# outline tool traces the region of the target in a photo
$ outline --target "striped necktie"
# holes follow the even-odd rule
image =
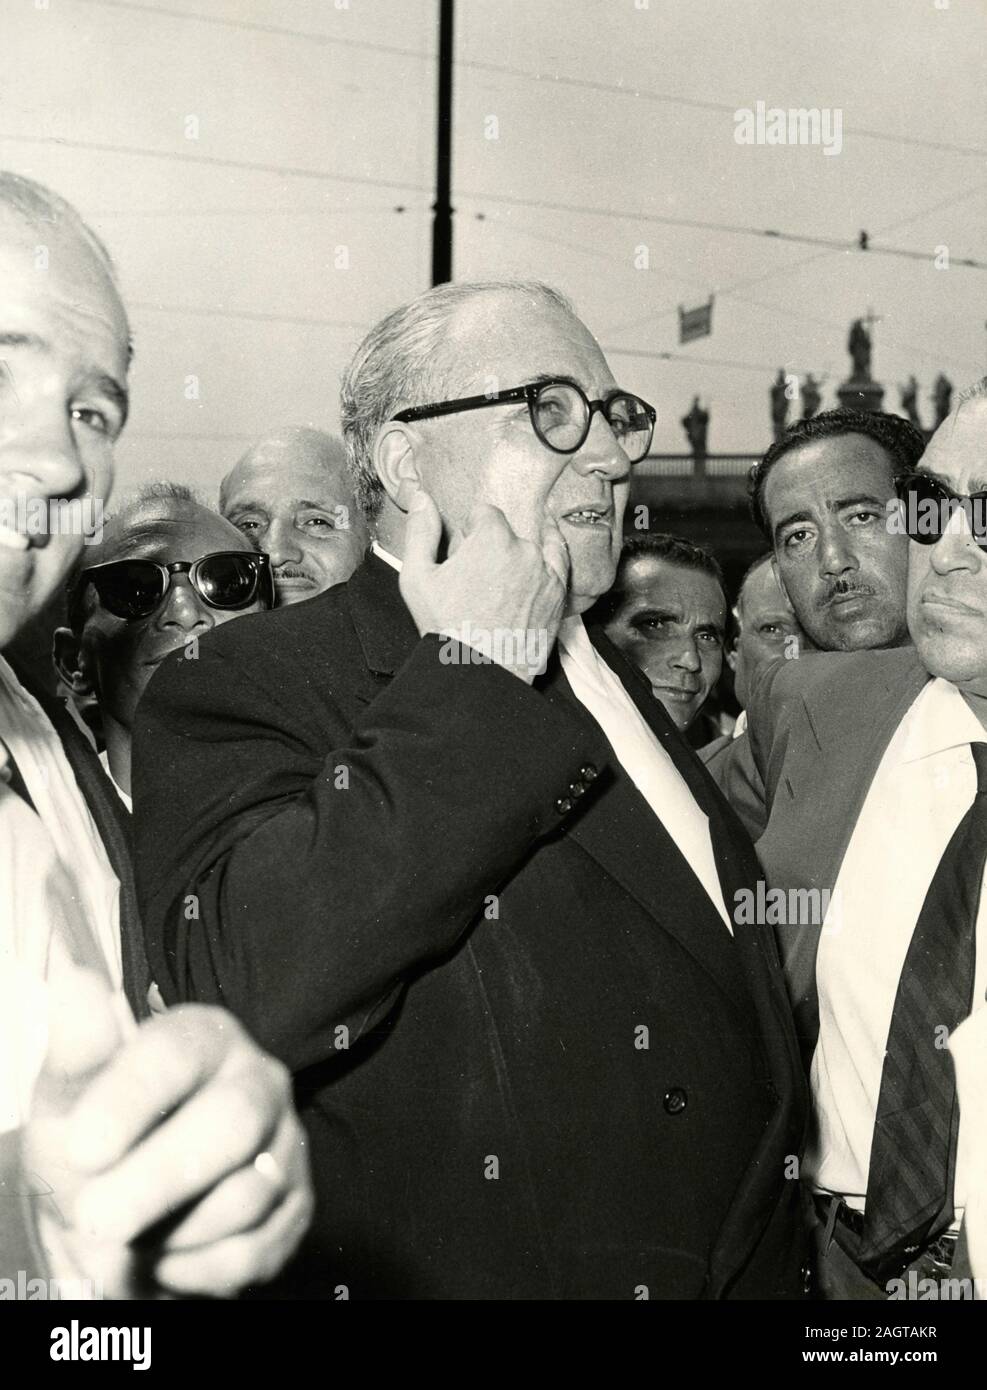
[[[976,797],[950,840],[928,890],[907,953],[894,1004],[883,1068],[870,1157],[864,1226],[857,1261],[878,1283],[897,1273],[951,1224],[954,1216],[953,1191],[959,1116],[953,1064],[946,1038],[971,1012],[974,980],[976,928],[987,849],[987,743],[971,744],[977,775]]]

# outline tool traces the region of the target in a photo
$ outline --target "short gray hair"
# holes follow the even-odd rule
[[[115,288],[119,289],[118,275],[110,254],[102,241],[71,204],[61,196],[39,183],[10,171],[0,169],[0,207],[5,207],[16,213],[33,228],[39,231],[46,225],[63,225],[76,234],[87,244],[102,265]]]
[[[374,449],[379,428],[400,409],[439,399],[446,390],[452,364],[443,348],[451,320],[462,305],[482,294],[510,292],[526,296],[572,314],[573,306],[561,292],[539,281],[507,280],[445,284],[432,288],[389,314],[371,329],[355,352],[341,383],[341,423],[357,501],[369,522],[379,513],[385,493],[374,463]]]

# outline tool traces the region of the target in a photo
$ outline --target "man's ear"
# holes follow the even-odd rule
[[[88,672],[88,663],[82,647],[81,639],[68,627],[63,626],[56,629],[53,636],[52,653],[53,664],[61,680],[74,695],[94,695],[94,687]]]
[[[378,475],[389,498],[400,511],[406,512],[412,496],[423,487],[416,455],[419,439],[416,431],[403,422],[391,420],[386,423],[378,437],[375,448],[375,463]]]

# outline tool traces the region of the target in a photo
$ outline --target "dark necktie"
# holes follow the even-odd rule
[[[858,1263],[879,1282],[896,1273],[952,1223],[955,1161],[959,1117],[953,1064],[943,1027],[951,1033],[971,1012],[974,979],[976,927],[987,848],[987,743],[971,744],[977,775],[977,795],[948,844],[927,893],[907,953],[893,1009],[883,1069],[870,1158],[865,1217]]]
[[[19,768],[4,740],[0,739],[0,782],[6,783],[16,793],[23,799],[32,810],[36,810],[34,804]]]

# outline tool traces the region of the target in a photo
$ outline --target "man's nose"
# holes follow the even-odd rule
[[[0,475],[8,487],[30,491],[43,498],[72,498],[83,490],[86,478],[69,418],[64,408],[40,405],[30,408],[5,407],[0,416]]]
[[[262,541],[262,547],[269,554],[273,569],[288,563],[300,563],[303,557],[299,536],[292,524],[275,519],[270,525]]]
[[[189,583],[186,574],[171,575],[171,586],[156,620],[156,626],[162,629],[177,629],[182,632],[193,635],[210,630],[215,624],[215,613],[201,599]]]
[[[670,659],[670,665],[674,668],[685,670],[695,674],[701,670],[701,660],[695,639],[690,637],[685,640],[683,644],[677,647]]]
[[[602,411],[595,411],[587,438],[572,459],[573,466],[582,474],[597,472],[614,482],[630,473],[630,461],[618,442]]]
[[[975,542],[968,519],[962,509],[956,508],[951,516],[940,538],[931,549],[930,564],[935,572],[941,575],[960,570],[978,574],[984,563],[984,553]]]
[[[842,527],[834,526],[822,530],[820,540],[819,570],[822,577],[837,577],[858,567],[858,563],[848,536]]]

